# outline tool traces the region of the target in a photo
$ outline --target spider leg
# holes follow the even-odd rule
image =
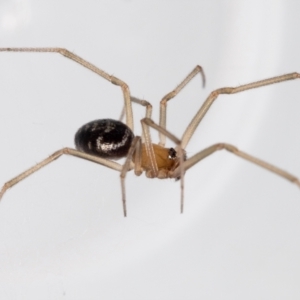
[[[147,155],[150,160],[151,172],[151,178],[154,178],[158,176],[158,168],[152,143],[149,126],[148,125],[148,124],[144,121],[149,119],[142,119],[141,122],[144,140],[145,148],[146,146],[146,151]]]
[[[136,176],[140,176],[143,172],[142,163],[142,142],[140,138],[138,141],[137,141],[135,154],[134,159],[134,172]]]
[[[120,172],[122,171],[122,165],[116,162],[102,158],[87,154],[71,148],[64,148],[55,152],[51,155],[34,166],[28,169],[12,179],[4,184],[0,192],[0,200],[7,189],[8,189],[45,166],[49,164],[64,154],[66,154],[89,160],[107,167]]]
[[[58,53],[74,61],[99,75],[103,78],[107,80],[116,85],[121,87],[123,94],[125,103],[126,119],[126,123],[129,128],[133,131],[133,118],[131,102],[130,97],[130,91],[128,85],[124,82],[116,77],[110,75],[82,58],[71,52],[66,49],[60,48],[0,48],[0,52],[40,52],[44,53],[47,52],[54,53]]]
[[[140,164],[141,156],[141,152],[140,154],[141,148],[141,138],[137,135],[133,140],[129,150],[124,164],[123,164],[120,176],[121,181],[122,197],[123,209],[124,217],[128,216],[127,215],[126,201],[125,184],[125,178],[128,171],[132,169],[131,166],[134,152],[136,152],[135,158],[135,171],[137,167],[141,168],[141,162]],[[142,173],[140,172],[139,176]],[[136,171],[135,174],[137,175]]]
[[[184,151],[181,145],[181,141],[175,136],[164,128],[157,124],[152,120],[148,118],[141,119],[141,121],[145,138],[146,151],[153,167],[153,171],[156,177],[158,173],[157,165],[156,163],[153,146],[152,146],[150,134],[149,127],[151,127],[164,135],[174,142],[177,146],[176,148],[179,154],[179,167],[175,170],[177,170],[177,176],[172,176],[172,178],[176,178],[180,177],[181,193],[180,211],[183,213],[184,203],[184,155]],[[154,169],[156,166],[156,170]]]
[[[227,87],[218,89],[212,92],[211,93],[200,108],[186,129],[182,137],[182,147],[185,149],[189,141],[190,140],[199,124],[209,109],[212,104],[217,98],[221,94],[232,94],[237,93],[251,89],[262,87],[268,85],[286,81],[300,78],[300,73],[291,73],[255,82],[239,86],[240,87]]]
[[[148,101],[144,100],[142,100],[133,96],[131,96],[131,101],[134,103],[140,104],[141,105],[145,107],[146,107],[146,118],[151,118],[152,114],[152,106]],[[119,120],[120,121],[122,121],[123,118],[125,113],[125,107],[123,107]],[[142,132],[142,140],[144,144],[144,135]]]
[[[175,97],[195,76],[199,73],[200,73],[202,78],[203,88],[205,85],[205,75],[203,70],[201,66],[197,65],[177,87],[171,92],[164,96],[162,100],[160,102],[160,117],[159,124],[162,128],[166,128],[166,112],[167,102],[171,99]],[[165,146],[166,136],[161,132],[159,132],[159,138],[160,140],[159,145],[163,146],[164,147]]]
[[[146,107],[146,116],[144,117],[151,118],[152,114],[152,106],[148,101],[144,100],[142,100],[133,96],[130,97],[132,102],[135,103],[139,104]],[[123,107],[121,114],[119,118],[119,121],[122,121],[124,117],[125,113],[125,107]]]
[[[250,162],[255,164],[276,174],[288,180],[293,183],[297,184],[300,188],[300,180],[293,175],[283,170],[264,161],[257,158],[246,153],[241,151],[234,146],[229,144],[223,143],[219,143],[211,146],[199,152],[182,163],[185,171],[193,166],[203,159],[214,153],[219,150],[223,150],[224,149]],[[180,170],[177,168],[174,172],[174,176],[179,176],[176,174],[180,174]]]

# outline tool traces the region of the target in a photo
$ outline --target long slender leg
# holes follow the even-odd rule
[[[139,139],[136,145],[136,149],[134,155],[134,172],[136,176],[140,176],[143,172],[142,163],[142,143],[141,139]]]
[[[220,94],[232,94],[237,93],[251,89],[257,88],[268,85],[286,81],[300,78],[300,73],[291,73],[267,79],[251,83],[237,87],[227,87],[218,89],[212,92],[211,93],[200,108],[186,129],[182,137],[182,147],[185,149],[194,132],[214,101],[215,101]]]
[[[125,180],[127,172],[132,168],[130,168],[132,161],[133,155],[137,148],[137,145],[140,143],[141,139],[139,136],[136,136],[133,140],[130,148],[127,155],[124,165],[122,166],[122,170],[120,176],[121,181],[122,197],[123,209],[124,217],[126,217],[127,216],[126,199],[125,184]]]
[[[203,70],[201,66],[197,65],[179,85],[171,92],[164,96],[160,103],[160,118],[159,123],[160,127],[165,128],[166,128],[166,112],[167,102],[171,99],[175,97],[195,76],[199,73],[201,74],[202,78],[203,88],[205,85],[205,75]],[[164,147],[165,145],[166,137],[161,131],[159,134],[159,138],[160,140],[159,145],[163,146]]]
[[[147,154],[150,159],[152,165],[157,168],[157,164],[156,164],[154,152],[150,136],[149,127],[151,127],[159,132],[163,134],[174,142],[177,146],[176,148],[178,152],[179,160],[179,167],[175,170],[177,170],[177,176],[173,178],[180,178],[181,192],[180,210],[182,214],[183,213],[184,203],[184,171],[185,171],[183,166],[185,154],[184,156],[184,150],[181,146],[181,141],[175,136],[164,128],[163,128],[159,125],[158,125],[152,120],[148,118],[145,118],[141,120],[142,125],[145,136],[145,143]],[[156,177],[158,173],[158,169],[157,171],[153,169],[153,171],[155,175],[154,177]]]
[[[133,117],[130,97],[130,93],[128,85],[124,82],[116,77],[110,75],[104,71],[73,53],[66,49],[60,48],[50,48],[0,48],[0,52],[43,52],[58,53],[80,64],[86,68],[92,71],[114,84],[121,87],[123,94],[125,103],[126,117],[126,123],[131,129],[133,132]]]
[[[149,119],[142,119],[141,122],[143,133],[144,141],[146,149],[147,156],[149,157],[151,168],[151,178],[154,178],[158,176],[158,168],[157,164],[153,147],[150,132],[149,127],[150,126],[144,121]]]
[[[257,158],[246,153],[241,151],[234,146],[224,143],[220,143],[211,146],[199,152],[185,161],[183,162],[184,170],[187,170],[196,164],[203,159],[210,155],[219,150],[223,150],[224,149],[250,162],[255,164],[276,174],[294,183],[300,187],[300,182],[298,178],[291,174],[283,170],[264,161]],[[173,176],[176,178],[177,174],[181,171],[177,168],[174,172]]]
[[[146,107],[146,113],[145,117],[147,118],[151,118],[152,114],[152,107],[151,103],[147,102],[149,101],[143,100],[142,100],[138,98],[131,96],[131,101],[134,103],[140,104],[141,105],[145,107]]]
[[[147,118],[151,118],[152,114],[152,107],[151,103],[145,100],[142,100],[133,96],[131,96],[131,101],[134,103],[140,104],[141,105],[145,107],[146,107],[146,113],[145,117]],[[125,113],[125,107],[123,107],[119,120],[122,121],[123,118]],[[144,135],[142,132],[142,140],[144,144]]]
[[[152,105],[148,101],[139,99],[139,98],[132,96],[131,97],[131,101],[134,103],[140,104],[141,105],[145,107],[146,107],[146,116],[147,118],[151,118],[152,114]],[[125,107],[123,107],[121,114],[119,118],[119,121],[122,121],[125,114]]]
[[[13,186],[24,179],[37,171],[43,167],[49,164],[64,154],[66,154],[89,160],[107,167],[120,172],[122,171],[122,165],[119,164],[113,161],[87,154],[74,149],[68,148],[64,148],[55,152],[47,158],[43,160],[34,166],[25,171],[4,184],[0,192],[0,200],[7,189],[11,188]]]

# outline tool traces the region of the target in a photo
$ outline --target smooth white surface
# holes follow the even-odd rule
[[[118,173],[94,164],[71,157],[63,157],[11,189],[3,197],[0,207],[0,299],[288,299],[299,299],[300,261],[300,190],[283,179],[224,152],[215,154],[186,173],[185,212],[179,215],[179,184],[172,181],[151,180],[129,174],[127,182],[128,218],[123,218]],[[148,100],[153,104],[154,120],[158,120],[159,100],[170,91],[198,64],[204,67],[207,79],[205,91],[201,89],[200,79],[196,78],[168,105],[168,128],[179,137],[209,92],[222,86],[234,86],[290,72],[300,71],[299,4],[295,1],[121,1],[54,1],[48,2],[19,0],[0,2],[0,47],[36,47],[55,46],[67,48],[129,84],[133,95]],[[73,146],[73,134],[84,123],[97,118],[118,118],[122,107],[122,96],[120,89],[78,65],[56,54],[0,53],[1,130],[0,182],[3,183],[62,147]],[[237,95],[220,97],[202,122],[187,148],[188,155],[192,155],[203,148],[217,142],[229,142],[300,177],[300,142],[299,138],[300,80],[247,92]],[[139,121],[144,115],[144,109],[134,106],[135,132],[140,133]],[[153,131],[153,141],[158,135]]]

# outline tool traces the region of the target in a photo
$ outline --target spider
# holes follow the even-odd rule
[[[138,177],[144,172],[148,178],[173,178],[181,181],[181,194],[180,211],[183,212],[184,196],[184,174],[190,168],[206,157],[219,150],[223,149],[270,171],[294,183],[300,187],[300,180],[291,174],[279,168],[239,150],[235,146],[225,143],[218,143],[200,151],[191,157],[187,159],[185,149],[199,124],[217,97],[222,94],[231,94],[285,81],[300,78],[300,73],[292,73],[254,82],[236,87],[226,87],[212,91],[193,118],[180,139],[169,132],[166,127],[167,102],[176,96],[197,74],[201,74],[203,87],[205,83],[205,75],[202,67],[196,66],[173,91],[164,96],[160,102],[160,110],[159,125],[151,119],[152,105],[148,102],[131,96],[128,85],[116,77],[112,76],[75,54],[63,48],[0,48],[0,52],[43,52],[58,53],[89,69],[108,81],[120,87],[124,98],[124,110],[126,117],[126,125],[120,121],[109,119],[96,120],[83,125],[77,132],[75,136],[76,149],[66,147],[55,152],[48,157],[4,184],[0,192],[0,201],[6,190],[55,160],[64,154],[70,155],[89,160],[120,172],[123,210],[125,218],[127,214],[125,188],[125,178],[128,171],[133,170]],[[142,130],[142,136],[134,136],[133,127],[132,101],[146,107],[146,117],[141,120]],[[152,143],[150,132],[150,126],[159,132],[159,144]],[[165,148],[166,137],[176,144],[175,148]],[[123,165],[113,161],[125,157],[125,161]]]

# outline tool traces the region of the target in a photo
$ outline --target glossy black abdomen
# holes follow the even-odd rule
[[[102,157],[102,158],[117,159],[121,158],[127,155],[133,139],[134,135],[131,130],[128,126],[119,121],[114,120],[110,119],[102,119],[98,120],[92,121],[82,126],[77,132],[75,136],[75,142],[76,148],[80,151],[90,154]]]

